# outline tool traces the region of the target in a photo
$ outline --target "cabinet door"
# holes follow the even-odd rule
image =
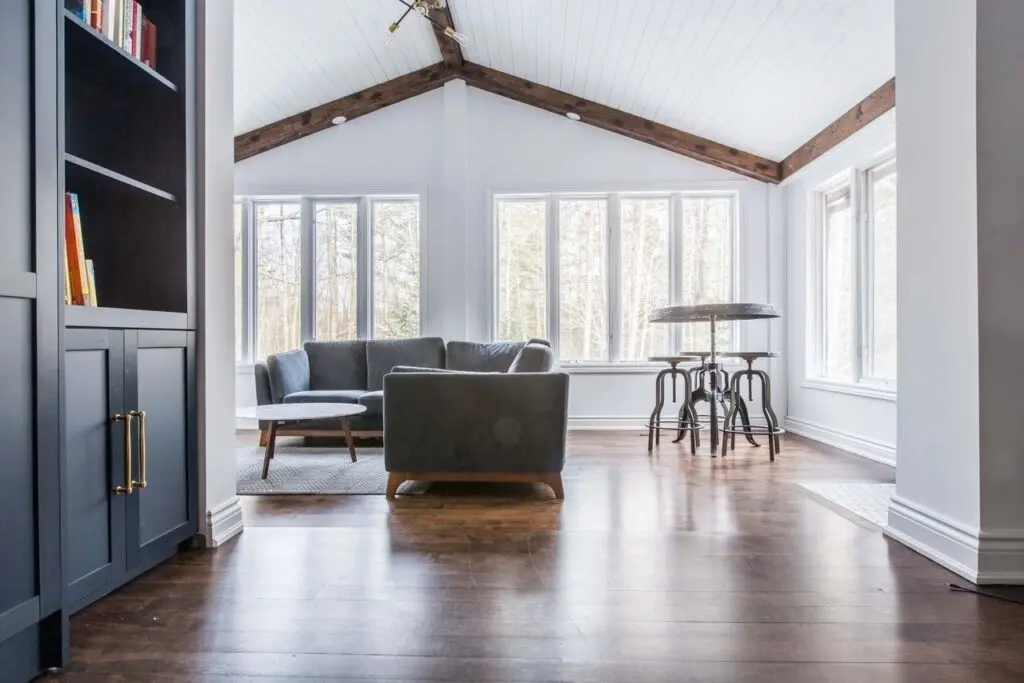
[[[65,336],[65,427],[66,447],[64,480],[65,494],[65,552],[64,569],[66,603],[72,612],[108,592],[123,582],[125,570],[125,506],[128,496],[114,489],[126,486],[125,431],[124,410],[124,337],[123,332],[99,329],[68,329]]]
[[[135,423],[140,427],[135,452],[137,473],[145,472],[146,485],[128,498],[127,520],[128,568],[131,576],[141,573],[175,553],[180,543],[194,535],[197,529],[196,511],[195,394],[194,332],[139,330],[126,332],[125,372],[128,408],[144,413]]]

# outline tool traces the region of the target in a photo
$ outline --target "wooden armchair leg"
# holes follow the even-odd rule
[[[264,448],[268,445],[269,439],[269,430],[260,430],[259,442],[259,446]]]
[[[551,488],[554,493],[557,500],[564,500],[564,491],[560,472],[555,474],[547,475],[541,480]]]
[[[386,490],[386,499],[394,499],[399,487],[406,479],[405,475],[403,473],[393,472],[388,473],[388,480]]]

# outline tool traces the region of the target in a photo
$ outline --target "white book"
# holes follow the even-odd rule
[[[106,37],[112,41],[115,39],[116,10],[117,0],[106,0],[103,6],[103,17],[102,21],[103,31]]]

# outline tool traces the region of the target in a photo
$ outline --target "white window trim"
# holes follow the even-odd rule
[[[236,358],[236,372],[251,372],[257,361],[258,337],[257,313],[258,309],[257,262],[255,207],[262,204],[297,203],[301,206],[300,229],[301,268],[300,335],[303,343],[315,338],[316,255],[315,207],[321,204],[356,204],[357,210],[357,339],[373,339],[373,208],[377,203],[396,202],[419,203],[420,289],[419,326],[422,331],[424,320],[424,281],[425,259],[424,240],[426,215],[424,195],[420,193],[388,193],[368,195],[280,195],[236,196],[234,201],[242,205],[242,358]]]
[[[542,200],[546,202],[546,271],[548,336],[562,369],[572,374],[648,374],[664,369],[664,365],[640,360],[618,360],[621,348],[621,201],[625,199],[646,198],[665,198],[669,200],[669,305],[681,305],[679,281],[683,224],[682,201],[688,199],[731,197],[732,261],[732,300],[738,301],[744,279],[740,266],[741,242],[741,191],[733,186],[713,187],[666,191],[644,191],[589,192],[583,191],[490,193],[490,209],[492,222],[491,243],[490,303],[489,338],[496,341],[500,313],[497,281],[500,266],[498,204],[502,201],[533,201]],[[559,339],[559,200],[604,198],[607,202],[607,249],[608,281],[609,359],[596,361],[561,360],[558,347]],[[672,325],[671,346],[678,349],[682,342],[682,331],[678,325]],[[733,334],[737,348],[742,348],[744,331],[741,325]]]
[[[862,166],[847,169],[810,190],[807,224],[811,228],[808,238],[808,277],[807,308],[809,312],[808,347],[813,351],[807,354],[808,365],[802,387],[806,388],[891,401],[896,401],[897,389],[895,380],[870,376],[872,313],[870,291],[871,274],[873,266],[870,246],[873,229],[869,180],[872,172],[895,161],[895,148],[887,148]],[[825,329],[824,274],[825,254],[825,195],[845,187],[849,187],[854,234],[854,271],[858,279],[854,284],[854,376],[848,379],[824,377]]]

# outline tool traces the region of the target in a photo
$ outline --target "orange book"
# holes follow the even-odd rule
[[[88,282],[84,254],[84,248],[82,237],[80,215],[78,209],[77,195],[70,193],[66,193],[65,210],[65,238],[66,254],[70,279],[71,301],[72,305],[87,305],[88,299]]]

